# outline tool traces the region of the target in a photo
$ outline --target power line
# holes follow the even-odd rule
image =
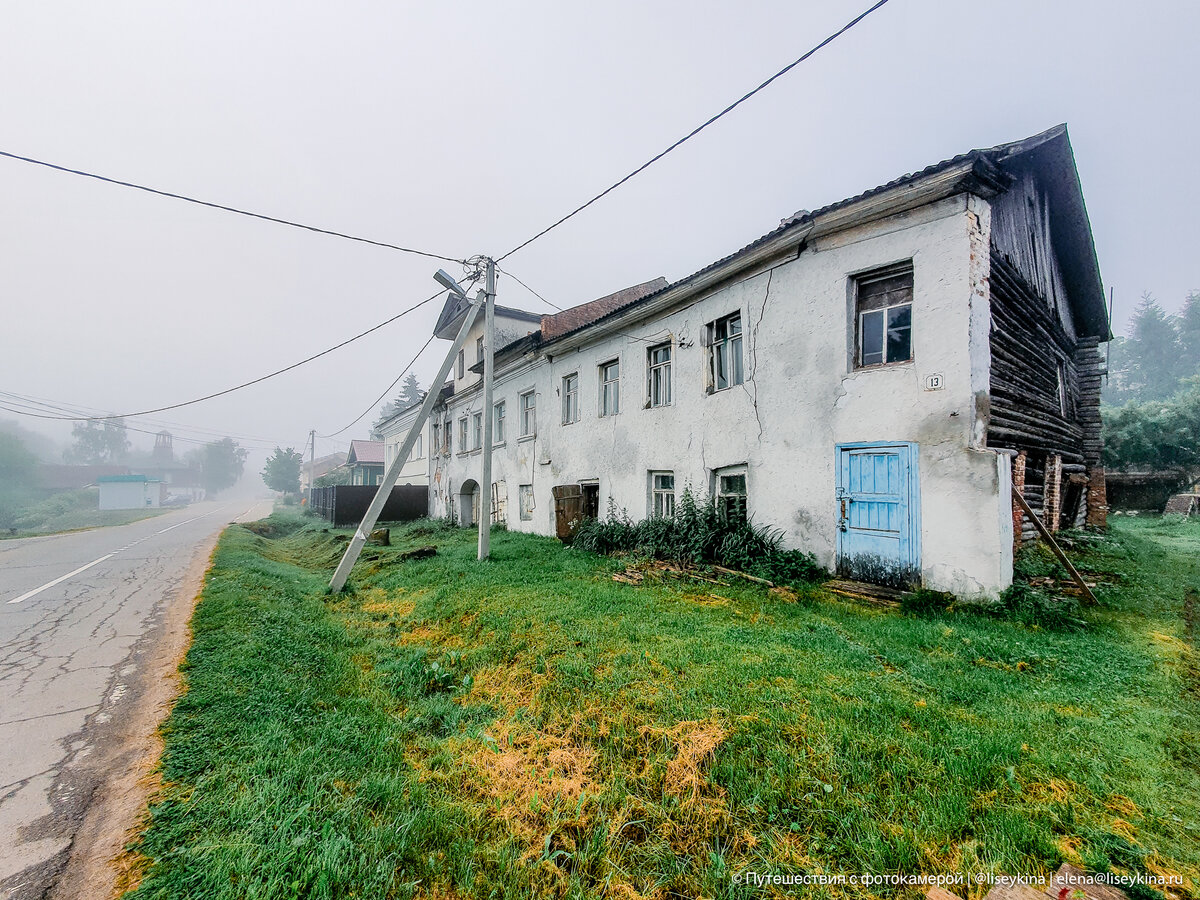
[[[498,263],[533,243],[630,180],[755,95],[845,33],[871,14],[886,4],[889,0],[880,0],[860,14],[798,58],[784,67],[753,89],[619,180],[561,218],[496,259]]]
[[[408,314],[440,297],[445,291],[440,291],[384,321],[377,324],[354,336],[309,357],[249,381],[190,400],[142,411],[102,416],[40,416],[46,418],[72,421],[100,421],[116,418],[138,418],[207,401],[249,387],[290,371],[344,347],[394,322]]]
[[[413,367],[421,355],[431,344],[436,334],[431,334],[425,343],[389,386],[357,417],[345,427],[328,435],[322,434],[317,435],[324,439],[331,439],[343,433],[353,427],[392,391],[399,382]],[[475,274],[464,289],[464,295],[472,289],[479,279],[479,275]],[[441,385],[431,387],[431,389],[440,389]]]
[[[404,376],[412,367],[420,356],[430,345],[436,335],[432,334],[409,363],[389,386],[357,417],[343,428],[328,435],[318,434],[323,439],[332,439],[353,427],[390,393]]]
[[[321,234],[442,261],[462,263],[460,259],[390,243],[371,239],[297,222],[204,200],[135,183],[120,180],[39,160],[0,150],[0,156],[62,172],[92,179],[106,183],[129,188],[206,207]]]

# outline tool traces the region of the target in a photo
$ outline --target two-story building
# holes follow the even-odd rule
[[[477,518],[483,414],[494,416],[493,508],[510,529],[555,534],[554,488],[579,486],[586,512],[601,515],[609,499],[636,518],[671,514],[684,488],[715,497],[730,513],[783,529],[786,545],[812,551],[821,563],[848,576],[896,584],[919,584],[965,596],[993,596],[1011,583],[1015,532],[1013,481],[1054,527],[1103,519],[1098,400],[1101,360],[1097,345],[1110,337],[1106,307],[1083,196],[1065,126],[1022,141],[967,153],[814,212],[801,211],[753,243],[673,284],[655,280],[548,317],[498,307],[494,409],[483,411],[478,359],[482,358],[482,316],[468,344],[477,360],[458,359],[452,391],[433,412],[430,444],[431,512],[469,524]],[[466,307],[451,295],[436,328],[439,338],[453,339]]]

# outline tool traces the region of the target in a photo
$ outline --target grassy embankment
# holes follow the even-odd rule
[[[490,563],[476,564],[473,534],[428,524],[392,531],[398,546],[368,549],[348,595],[323,594],[345,538],[276,516],[274,535],[233,527],[222,538],[194,621],[195,639],[185,665],[188,689],[165,726],[164,785],[132,861],[137,898],[305,897],[760,896],[771,890],[732,883],[738,871],[854,873],[1043,873],[1068,860],[1093,868],[1185,874],[1194,894],[1200,873],[1200,687],[1194,643],[1196,600],[1185,609],[1186,590],[1200,587],[1200,525],[1121,520],[1110,543],[1085,558],[1088,569],[1115,573],[1083,629],[1047,630],[967,612],[915,616],[840,602],[814,586],[790,603],[752,583],[669,580],[635,587],[610,580],[622,563],[562,548],[553,540],[497,532]],[[393,563],[395,552],[424,542],[439,546],[435,559]]]
[[[98,510],[98,490],[92,487],[53,495],[40,502],[17,511],[14,520],[14,530],[0,530],[0,538],[26,537],[81,530],[102,526],[123,525],[166,512],[170,509]]]

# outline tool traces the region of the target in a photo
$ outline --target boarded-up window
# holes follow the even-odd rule
[[[862,368],[912,360],[912,319],[913,273],[911,262],[903,265],[859,276],[855,280],[856,324],[857,331],[856,366]]]
[[[534,497],[533,486],[530,484],[523,484],[519,486],[519,516],[521,520],[531,520],[533,515],[534,505]]]

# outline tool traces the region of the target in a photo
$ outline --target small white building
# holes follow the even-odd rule
[[[378,423],[376,428],[383,441],[385,466],[389,468],[396,457],[409,433],[422,403],[423,397]],[[429,485],[429,469],[427,456],[432,426],[428,419],[424,424],[408,457],[400,471],[396,484],[403,485]]]
[[[99,491],[99,510],[124,510],[160,507],[165,486],[159,479],[139,474],[102,476],[97,479]]]
[[[1011,583],[1014,541],[1013,481],[1056,528],[1104,513],[1098,399],[1101,361],[1096,346],[1110,337],[1105,302],[1081,190],[1064,126],[1026,140],[959,156],[815,212],[802,211],[744,248],[671,285],[660,278],[541,320],[536,331],[528,314],[497,307],[493,483],[497,519],[518,530],[555,535],[555,491],[581,493],[584,515],[603,515],[609,500],[635,518],[671,513],[684,487],[716,500],[732,513],[783,530],[785,545],[813,552],[821,564],[848,577],[949,591],[961,596],[993,596]],[[430,513],[470,524],[478,517],[482,414],[479,375],[459,358],[452,394],[433,413]],[[451,295],[436,328],[437,337],[453,339],[466,306]],[[482,357],[482,316],[466,344]]]

